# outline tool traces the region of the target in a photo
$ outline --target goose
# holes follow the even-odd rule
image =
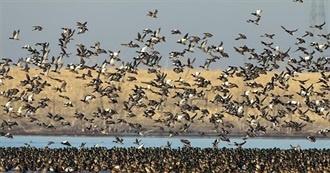
[[[137,148],[138,149],[142,149],[143,148],[145,144],[144,143],[140,144]]]
[[[150,12],[146,15],[149,16],[152,18],[157,18],[157,15],[158,11],[156,8],[154,12],[150,11],[148,11]]]
[[[151,30],[151,29],[147,28],[143,30],[143,33],[150,34],[154,32]]]
[[[85,98],[80,100],[83,102],[89,104],[92,99],[96,99],[96,96],[88,94],[84,97]]]
[[[305,40],[301,38],[297,38],[297,42],[296,40],[295,45],[297,45],[305,43]]]
[[[52,141],[48,141],[47,144],[48,146],[54,144],[54,142]]]
[[[220,137],[219,138],[221,141],[230,142],[230,139],[223,134],[219,134]]]
[[[200,67],[208,71],[209,71],[209,67],[212,61],[211,60],[207,60],[203,63],[205,64],[203,65],[198,66]]]
[[[184,64],[184,66],[186,66],[191,69],[193,69],[193,63],[195,62],[196,58],[192,59],[192,61],[189,57],[187,60],[187,64]]]
[[[305,31],[305,35],[301,36],[304,37],[308,36],[313,37],[315,35],[313,33],[309,31]]]
[[[13,135],[12,134],[8,132],[9,133],[0,132],[0,136],[2,136],[6,137],[10,139],[13,139]]]
[[[239,147],[237,148],[242,148],[242,146],[248,141],[245,141],[241,143],[234,142],[234,144],[230,144],[228,145],[233,145]]]
[[[270,34],[264,33],[266,34],[259,36],[262,37],[266,37],[272,39],[274,39],[272,38],[276,35],[274,34]]]
[[[253,23],[251,24],[259,25],[260,17],[259,17],[254,20],[250,19],[246,21],[249,23]]]
[[[235,40],[243,39],[247,39],[247,37],[243,34],[239,33],[239,37],[235,38]]]
[[[81,34],[87,32],[85,31],[89,31],[88,30],[86,26],[87,22],[82,23],[78,22],[77,21],[77,25],[79,30],[77,34]]]
[[[291,149],[298,151],[301,151],[301,146],[300,145],[294,146],[293,146],[290,144]]]
[[[67,140],[63,141],[62,140],[61,144],[67,146],[71,147],[70,146],[72,145],[68,142],[70,141],[65,141]]]
[[[321,23],[323,24],[317,25],[313,25],[309,27],[311,28],[315,28],[320,30],[324,29],[322,27],[327,23],[325,22]]]
[[[182,38],[178,40],[177,39],[177,43],[181,44],[186,45],[186,43],[189,39],[191,37],[187,35],[189,35],[189,33],[186,33],[183,38]]]
[[[316,138],[313,136],[307,136],[306,138],[310,141],[314,143],[315,141],[316,143]]]
[[[33,27],[33,31],[42,31],[43,29],[43,27],[38,25],[34,26]]]
[[[201,45],[197,47],[203,51],[203,52],[207,52],[206,51],[207,40],[205,40],[200,44]]]
[[[180,30],[176,29],[172,29],[174,30],[171,30],[171,34],[182,34]]]
[[[205,40],[203,39],[209,38],[213,36],[214,35],[208,32],[202,34],[204,34],[204,37],[201,39]]]
[[[138,145],[139,147],[141,140],[138,140],[137,137],[133,143],[134,144]]]
[[[19,36],[20,30],[16,30],[18,31],[14,30],[13,35],[13,36],[8,39],[17,40],[19,40]]]
[[[141,35],[138,31],[137,36],[137,38],[135,38],[136,41],[141,42],[143,43],[144,41],[144,39],[146,35],[146,33],[142,34],[144,35],[142,37]]]
[[[155,131],[153,129],[145,131],[141,129],[141,130],[138,131],[138,135],[142,136],[143,137],[148,133],[153,132],[151,131]]]
[[[257,10],[256,10],[253,12],[251,14],[259,18],[261,17],[261,13],[262,11],[263,10],[259,9]]]
[[[285,28],[285,27],[281,25],[281,28],[285,30],[288,34],[293,35],[294,35],[295,32],[299,30],[297,29],[293,30],[289,30]]]
[[[110,58],[113,58],[115,60],[120,60],[118,59],[120,51],[120,50],[116,52],[114,52],[110,50],[108,50]]]
[[[186,139],[180,139],[180,140],[185,146],[190,147],[191,145],[190,141]]]
[[[123,145],[124,143],[123,144],[123,139],[118,137],[118,136],[115,137],[115,141],[112,142]]]
[[[184,49],[188,52],[194,53],[194,49],[195,45],[193,42],[190,42],[188,46],[188,49]]]

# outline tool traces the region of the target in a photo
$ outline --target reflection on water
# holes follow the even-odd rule
[[[139,147],[134,143],[137,138],[142,141],[139,143],[145,143],[144,147],[164,147],[168,141],[172,144],[172,148],[183,147],[183,143],[180,142],[180,139],[188,139],[191,143],[191,147],[198,147],[203,148],[212,147],[212,143],[217,137],[204,138],[184,137],[173,138],[161,137],[123,137],[123,145],[113,142],[115,139],[115,137],[89,137],[81,136],[77,137],[65,136],[15,136],[14,139],[0,138],[0,147],[21,147],[28,143],[32,147],[42,148],[46,146],[50,140],[51,141],[55,142],[48,147],[52,148],[56,148],[65,147],[60,143],[66,140],[70,142],[73,147],[79,147],[82,143],[86,142],[85,147],[101,146],[109,148],[114,147]],[[306,139],[294,138],[254,138],[248,139],[246,143],[242,148],[270,148],[291,149],[290,145],[295,146],[300,145],[302,149],[313,148],[321,149],[326,148],[330,148],[330,139],[317,139],[315,143],[310,142]],[[235,148],[227,142],[221,141],[218,145],[219,148],[225,147],[228,148]],[[230,144],[237,142],[239,143],[244,141],[240,138],[232,137],[230,139]]]

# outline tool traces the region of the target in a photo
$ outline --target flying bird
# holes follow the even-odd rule
[[[17,40],[19,40],[19,36],[20,30],[16,30],[18,31],[14,30],[13,35],[13,36],[8,39]]]
[[[327,23],[325,22],[321,23],[323,24],[317,25],[313,25],[309,27],[312,28],[318,28],[316,29],[322,30],[323,28],[322,27]]]
[[[118,136],[115,137],[115,141],[112,141],[118,144],[122,144],[123,146],[123,139],[118,137]]]
[[[71,144],[67,141],[62,141],[61,144],[67,146],[71,146]]]
[[[158,9],[157,11],[157,8],[154,12],[150,11],[148,11],[150,12],[146,15],[152,17],[153,18],[157,18]]]
[[[33,31],[42,31],[43,29],[43,27],[38,25],[34,26],[33,27]]]
[[[252,13],[251,14],[259,18],[261,17],[261,12],[263,11],[259,9],[254,12]]]
[[[280,27],[285,30],[285,31],[291,35],[294,35],[295,32],[299,30],[297,29],[293,30],[289,30],[287,29],[283,26]]]

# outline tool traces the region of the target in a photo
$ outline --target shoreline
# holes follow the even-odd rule
[[[107,134],[97,133],[64,133],[56,132],[58,133],[37,132],[10,132],[14,137],[15,139],[15,136],[59,136],[80,137],[112,137],[116,136],[123,137],[138,137],[142,138],[147,137],[152,137],[173,138],[182,138],[186,137],[195,138],[206,138],[219,137],[219,133],[211,133],[203,135],[201,135],[198,133],[181,133],[177,136],[169,137],[168,133],[147,133],[149,134],[143,136],[139,135],[140,134],[125,132],[127,133],[120,133],[116,132]],[[299,133],[295,134],[285,133],[268,133],[261,135],[252,138],[289,138],[304,139],[311,133]],[[246,137],[245,133],[232,133],[225,136],[230,137],[238,137],[236,138],[242,137],[242,138]],[[319,139],[330,139],[330,136],[317,135],[313,136]],[[247,140],[250,139],[249,137]]]

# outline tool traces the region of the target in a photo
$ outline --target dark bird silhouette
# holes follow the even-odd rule
[[[280,27],[285,30],[288,34],[293,35],[294,35],[295,32],[299,30],[297,29],[293,30],[289,30],[287,29],[283,26]]]

